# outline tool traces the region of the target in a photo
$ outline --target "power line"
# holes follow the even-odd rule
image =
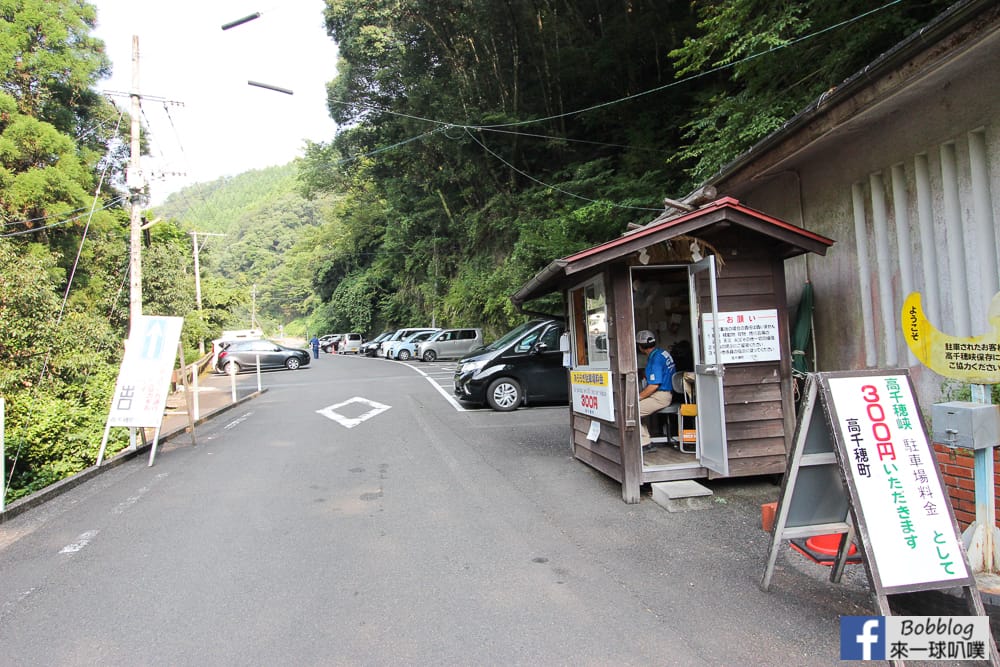
[[[566,195],[592,203],[603,203],[616,208],[657,212],[662,212],[662,208],[653,208],[629,206],[618,204],[604,200],[597,200],[586,197],[544,182],[534,177],[513,165],[488,147],[473,135],[470,129],[466,129],[466,132],[471,139],[494,157],[514,171],[528,179],[544,187]]]
[[[88,218],[88,226],[91,218],[94,212],[108,209],[118,204],[126,198],[120,196],[111,200],[99,209],[93,207],[85,209],[87,212],[43,226],[31,228],[19,231],[0,234],[0,238],[5,238],[19,236],[42,231],[64,225],[77,220]]]

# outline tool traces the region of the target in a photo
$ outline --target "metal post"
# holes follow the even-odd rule
[[[258,394],[262,391],[261,374],[260,361],[259,354],[255,355],[256,361],[256,369],[257,389]]]
[[[227,367],[230,376],[231,382],[231,399],[232,403],[236,403],[237,399],[236,382],[236,364],[230,362]]]
[[[976,521],[964,532],[963,537],[973,571],[977,573],[997,574],[996,548],[1000,540],[996,526],[993,447],[974,448],[974,476],[976,511]],[[991,386],[974,384],[971,387],[971,403],[992,404]]]
[[[197,362],[192,365],[192,385],[193,421],[196,422],[200,419],[199,382],[199,375],[198,364]]]
[[[191,394],[191,386],[188,382],[187,377],[188,368],[185,363],[185,357],[183,347],[183,342],[179,341],[178,345],[181,368],[186,411],[188,416],[188,422],[191,432],[192,446],[196,446],[195,425],[194,421]],[[193,375],[197,376],[197,363],[191,365],[191,371]]]
[[[200,279],[199,250],[197,238],[197,231],[192,231],[193,253],[196,300],[197,308],[200,314],[202,310],[202,300]],[[205,353],[204,340],[199,337],[199,353],[204,356]]]
[[[98,458],[96,464],[98,467],[102,465],[105,453],[110,431],[110,420],[106,420],[106,425],[99,450]]]

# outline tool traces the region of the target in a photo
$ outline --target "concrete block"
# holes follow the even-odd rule
[[[652,497],[655,502],[671,512],[678,512],[711,508],[713,492],[699,483],[692,480],[682,480],[680,481],[661,482],[651,484],[652,490]]]

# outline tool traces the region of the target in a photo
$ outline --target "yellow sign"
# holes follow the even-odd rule
[[[571,371],[571,383],[574,384],[598,386],[603,387],[609,385],[609,377],[610,373],[605,371]]]
[[[976,337],[962,337],[952,336],[937,329],[928,321],[922,309],[920,293],[914,292],[907,297],[902,310],[902,324],[907,343],[915,356],[928,368],[945,377],[976,384],[1000,384],[1000,292],[993,297],[987,317],[994,331]]]

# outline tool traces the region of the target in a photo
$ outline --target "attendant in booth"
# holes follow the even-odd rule
[[[671,381],[676,368],[672,356],[657,346],[655,334],[647,330],[640,330],[635,337],[639,351],[648,356],[645,371],[645,385],[639,393],[640,439],[643,448],[649,447],[651,438],[646,418],[670,405],[673,399]]]

